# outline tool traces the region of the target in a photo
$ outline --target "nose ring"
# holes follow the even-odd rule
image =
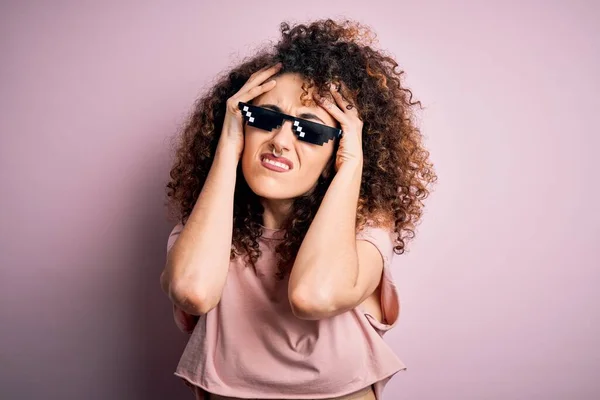
[[[277,148],[273,147],[272,152],[273,156],[277,157],[277,158],[281,157],[283,152],[282,149],[277,155],[276,150],[276,149]]]

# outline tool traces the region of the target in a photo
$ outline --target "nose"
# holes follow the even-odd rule
[[[274,133],[271,142],[277,146],[277,148],[288,150],[292,148],[295,137],[294,133],[292,129],[292,122],[285,119],[282,126],[273,131]]]

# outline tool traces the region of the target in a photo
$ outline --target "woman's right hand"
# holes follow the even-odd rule
[[[226,112],[220,139],[219,148],[228,147],[233,147],[238,160],[241,156],[244,145],[244,124],[242,114],[237,103],[241,102],[247,102],[264,93],[272,89],[276,86],[276,80],[271,80],[265,82],[268,78],[277,73],[283,64],[279,63],[275,65],[266,67],[252,74],[248,80],[238,92],[227,100],[226,107]]]

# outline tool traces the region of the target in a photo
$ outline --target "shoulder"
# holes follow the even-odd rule
[[[384,261],[384,267],[390,266],[394,253],[395,239],[396,235],[393,226],[388,222],[369,219],[363,226],[359,228],[356,235],[356,239],[366,241],[374,245],[381,254]]]

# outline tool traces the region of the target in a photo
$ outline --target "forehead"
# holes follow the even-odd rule
[[[276,86],[269,91],[257,97],[253,103],[258,105],[263,104],[273,104],[278,106],[286,113],[295,115],[301,112],[311,112],[319,116],[322,120],[331,125],[335,126],[336,122],[334,118],[326,111],[315,103],[312,96],[314,88],[308,89],[308,95],[304,94],[303,85],[307,86],[307,82],[303,79],[301,75],[294,73],[284,73],[274,78],[277,82]],[[311,103],[305,106],[302,102],[303,95],[305,100],[311,100]]]

